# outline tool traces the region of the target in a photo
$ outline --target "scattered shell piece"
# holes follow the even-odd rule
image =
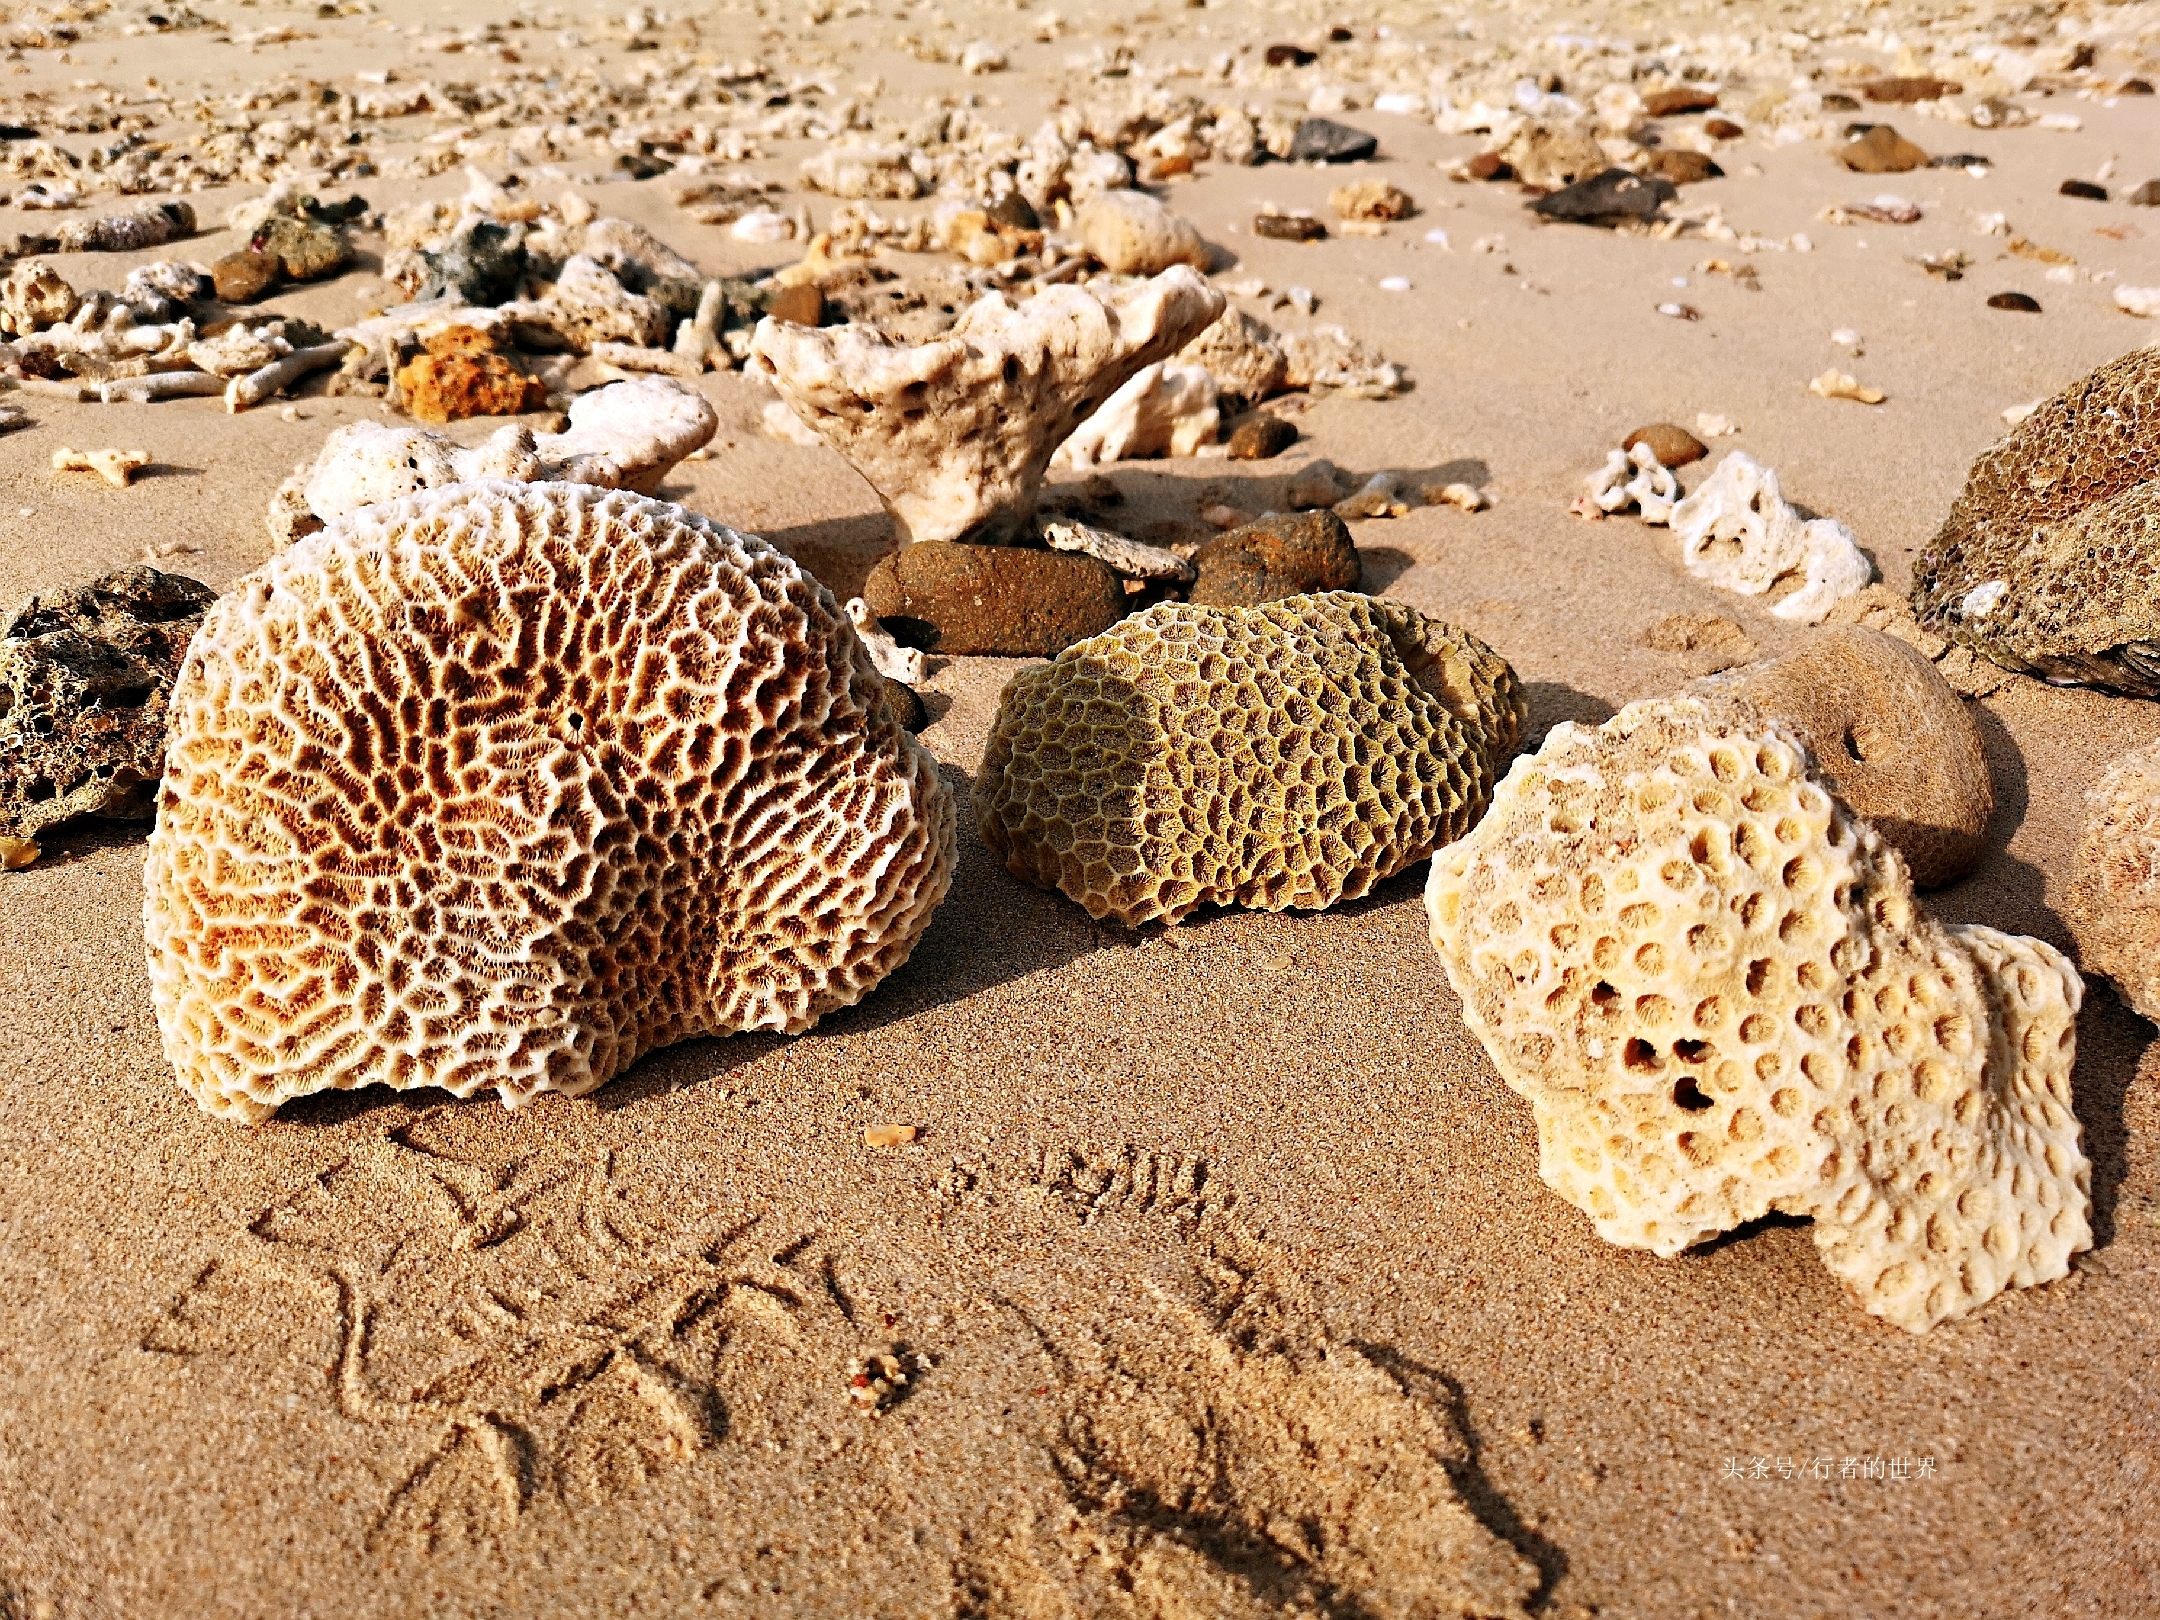
[[[1465,482],[1457,481],[1438,486],[1427,486],[1423,492],[1428,504],[1452,506],[1469,514],[1490,508],[1491,501],[1485,492]]]
[[[1732,451],[1700,487],[1673,508],[1669,521],[1683,543],[1682,561],[1689,571],[1712,585],[1746,595],[1760,595],[1797,575],[1802,585],[1770,609],[1775,616],[1803,623],[1819,623],[1837,600],[1863,588],[1873,576],[1873,567],[1846,526],[1831,517],[1803,520],[1783,498],[1776,473],[1743,452]]]
[[[2134,287],[2118,285],[2112,295],[2115,306],[2128,314],[2143,317],[2160,317],[2160,287]]]
[[[1973,926],[1939,924],[1917,908],[1902,861],[1810,775],[1801,742],[1740,704],[1678,699],[1633,704],[1597,730],[1564,722],[1510,772],[1476,831],[1436,856],[1426,895],[1433,937],[1469,1023],[1509,1085],[1534,1105],[1545,1183],[1589,1216],[1605,1240],[1669,1256],[1775,1209],[1812,1217],[1818,1251],[1864,1309],[1914,1333],[1969,1312],[2006,1289],[2064,1276],[2071,1254],[2090,1245],[2089,1177],[2069,1088],[2081,983],[2065,957],[2044,943]]]
[[[1405,497],[1401,481],[1395,474],[1383,471],[1372,474],[1361,488],[1350,496],[1336,503],[1332,510],[1337,517],[1345,519],[1360,519],[1382,517],[1395,518],[1407,515],[1412,506]]]
[[[1882,390],[1861,384],[1851,376],[1831,368],[1809,382],[1809,392],[1828,399],[1848,399],[1870,405],[1881,404],[1887,397]]]
[[[1723,415],[1704,412],[1696,415],[1696,431],[1705,439],[1736,435],[1739,430],[1730,418]]]
[[[97,473],[114,487],[127,487],[134,473],[150,464],[149,453],[139,450],[125,451],[107,448],[84,452],[62,446],[52,453],[51,464],[54,471],[83,471]]]
[[[1154,276],[1180,264],[1206,271],[1210,256],[1196,228],[1145,192],[1118,189],[1106,192],[1081,208],[1078,215],[1079,236],[1087,251],[1113,273]]]
[[[30,840],[0,835],[0,870],[20,870],[29,867],[40,858],[41,850],[38,844]]]
[[[1165,549],[1142,543],[1103,529],[1068,519],[1044,520],[1039,526],[1044,543],[1054,550],[1080,552],[1102,561],[1121,577],[1132,579],[1159,579],[1189,583],[1198,571],[1193,563]]]

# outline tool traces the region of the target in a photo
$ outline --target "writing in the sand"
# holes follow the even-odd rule
[[[1796,1460],[1786,1456],[1725,1457],[1719,1477],[1728,1480],[1863,1480],[1888,1481],[1931,1480],[1938,1478],[1936,1459],[1931,1456],[1886,1458],[1877,1456],[1818,1456]]]

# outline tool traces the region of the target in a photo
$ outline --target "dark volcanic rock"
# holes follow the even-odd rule
[[[1293,595],[1357,587],[1362,580],[1362,563],[1345,523],[1330,510],[1271,515],[1225,533],[1202,547],[1192,558],[1199,572],[1189,597],[1196,604],[1216,606],[1248,606]]]
[[[1545,219],[1606,226],[1628,218],[1647,219],[1678,195],[1671,182],[1654,176],[1638,176],[1616,167],[1586,178],[1537,199],[1528,206]]]
[[[1377,137],[1325,118],[1308,118],[1298,125],[1287,157],[1293,162],[1314,161],[1337,163],[1366,160],[1376,155]]]
[[[928,541],[909,545],[881,560],[868,576],[863,593],[866,604],[888,632],[903,644],[948,655],[1053,656],[1070,644],[1103,631],[1125,614],[1127,601],[1119,577],[1102,562],[1085,555],[1006,546],[973,546],[954,542]]]
[[[0,835],[27,839],[77,815],[150,818],[163,768],[166,701],[185,650],[216,593],[195,580],[137,565],[84,585],[30,598],[0,618]]]
[[[1987,300],[1988,307],[2000,310],[2034,313],[2042,313],[2042,306],[2029,295],[2013,291],[1995,294]]]
[[[1267,66],[1289,66],[1296,67],[1308,65],[1317,59],[1314,52],[1294,44],[1280,43],[1267,46],[1263,55]]]
[[[2070,178],[2061,183],[2058,189],[2058,195],[2086,200],[2107,201],[2109,194],[2104,185]]]

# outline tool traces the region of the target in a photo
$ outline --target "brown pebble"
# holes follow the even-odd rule
[[[1928,76],[1899,76],[1872,81],[1861,87],[1868,101],[1887,104],[1906,104],[1935,100],[1962,92],[1962,84]]]
[[[912,734],[920,731],[927,722],[927,713],[920,695],[910,686],[891,677],[881,677],[888,706],[901,728]]]
[[[2109,195],[2106,187],[2092,182],[2074,179],[2062,181],[2058,189],[2058,194],[2067,197],[2106,202]]]
[[[1723,140],[1738,139],[1746,133],[1743,126],[1729,119],[1723,118],[1713,118],[1705,121],[1702,127],[1706,133],[1716,139]]]
[[[2001,310],[2032,313],[2042,313],[2042,306],[2031,296],[2017,292],[2003,292],[1989,297],[1987,301],[1988,307]]]
[[[2126,200],[2129,204],[2137,206],[2160,206],[2160,179],[2148,179],[2129,194]]]
[[[1229,440],[1227,452],[1229,459],[1240,460],[1268,459],[1280,454],[1297,442],[1299,431],[1295,425],[1270,413],[1260,412],[1248,416],[1236,427]]]
[[[1264,238],[1297,242],[1324,240],[1328,234],[1325,224],[1317,219],[1308,216],[1261,213],[1255,217],[1253,228],[1254,234]]]
[[[1691,184],[1722,176],[1725,172],[1705,154],[1685,149],[1659,148],[1647,152],[1638,165],[1639,172],[1662,179],[1676,185]]]
[[[1825,92],[1822,97],[1822,106],[1825,111],[1849,112],[1858,110],[1861,104],[1855,97],[1839,92]]]
[[[280,278],[282,271],[278,259],[273,255],[245,250],[223,256],[212,264],[211,273],[217,297],[225,303],[248,303],[264,295]]]
[[[1702,459],[1708,454],[1707,448],[1695,435],[1679,425],[1667,422],[1646,424],[1632,432],[1622,441],[1622,449],[1629,450],[1639,443],[1648,444],[1661,466],[1669,468],[1687,465]]]
[[[1362,563],[1345,523],[1330,510],[1293,514],[1271,514],[1208,542],[1192,558],[1199,571],[1189,599],[1200,605],[1247,606],[1309,592],[1357,588],[1362,578]]]
[[[767,312],[774,320],[804,326],[814,327],[820,324],[824,309],[823,294],[817,286],[807,282],[782,288],[773,294],[767,305]]]
[[[1305,66],[1316,60],[1315,53],[1294,44],[1278,43],[1266,47],[1264,59],[1267,66]]]
[[[1869,174],[1904,172],[1924,167],[1928,161],[1927,153],[1917,145],[1901,136],[1891,125],[1876,125],[1838,150],[1835,155],[1840,163],[1852,172]]]
[[[1716,93],[1693,86],[1680,86],[1652,92],[1643,98],[1645,110],[1651,117],[1667,117],[1711,110],[1719,105]]]
[[[1093,556],[1009,546],[981,546],[925,540],[882,558],[866,579],[862,595],[871,611],[900,642],[945,655],[1054,656],[1068,645],[1109,628],[1128,610],[1119,576]]]
[[[1503,181],[1513,177],[1512,167],[1496,152],[1482,152],[1470,158],[1464,166],[1464,171],[1470,179],[1481,181]]]

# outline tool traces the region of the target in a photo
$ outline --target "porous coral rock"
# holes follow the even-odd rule
[[[953,806],[932,759],[893,720],[874,664],[830,594],[769,545],[647,497],[571,485],[482,485],[435,491],[346,518],[270,564],[210,612],[170,701],[171,746],[144,882],[147,961],[166,1054],[184,1088],[209,1112],[257,1122],[297,1095],[374,1084],[496,1092],[511,1105],[544,1091],[588,1093],[658,1046],[699,1035],[801,1030],[863,996],[907,957],[949,885],[955,849]]]
[[[1392,221],[1407,217],[1414,209],[1414,201],[1408,193],[1385,181],[1368,179],[1337,188],[1330,193],[1329,205],[1340,218],[1352,221]]]
[[[84,585],[31,597],[0,617],[0,835],[27,840],[75,816],[150,817],[163,761],[166,700],[186,648],[216,593],[192,579],[137,565]]]
[[[1865,1309],[1915,1333],[1972,1310],[2004,1289],[2062,1277],[2074,1252],[2089,1246],[2088,1173],[2069,1087],[2081,983],[2066,959],[2044,943],[1973,926],[1939,924],[1916,907],[1902,860],[1810,774],[1800,740],[1742,706],[1686,698],[1634,704],[1596,730],[1565,722],[1509,773],[1477,831],[1436,857],[1426,896],[1434,940],[1472,1028],[1508,1084],[1534,1105],[1543,1179],[1615,1243],[1670,1255],[1773,1210],[1812,1217],[1818,1251]]]
[[[2074,934],[2083,970],[2111,979],[2141,1016],[2160,1024],[2160,745],[2151,744],[2122,756],[2085,794],[2087,817],[2064,910]]]
[[[1284,387],[1318,392],[1339,391],[1354,397],[1387,398],[1409,386],[1402,370],[1338,325],[1327,325],[1279,335],[1277,341],[1285,357]]]
[[[910,200],[924,195],[924,182],[911,161],[911,152],[904,146],[831,146],[801,164],[799,173],[806,187],[845,199]]]
[[[973,798],[983,839],[1018,878],[1066,893],[1100,920],[1177,922],[1205,903],[1320,909],[1360,894],[1473,826],[1518,739],[1527,709],[1512,668],[1479,639],[1400,604],[1338,591],[1238,609],[1163,603],[1014,677],[1004,690]]]
[[[1534,119],[1523,122],[1491,150],[1498,160],[1507,166],[1524,184],[1549,190],[1561,188],[1602,171],[1608,166],[1604,151],[1588,132],[1574,126]]]
[[[1203,367],[1156,362],[1133,376],[1067,438],[1052,459],[1060,465],[1082,470],[1117,461],[1161,456],[1188,457],[1215,440],[1219,426],[1218,387],[1212,374]]]
[[[1653,447],[1641,441],[1632,446],[1608,452],[1606,465],[1588,479],[1585,500],[1591,509],[1588,516],[1617,513],[1635,506],[1647,523],[1667,524],[1682,495],[1677,479],[1660,461]]]
[[[697,264],[666,244],[643,226],[611,215],[594,219],[584,229],[580,251],[608,269],[626,286],[643,293],[660,283],[686,282],[701,286],[706,276]]]
[[[162,260],[130,269],[122,285],[121,299],[132,308],[138,319],[156,322],[168,321],[180,313],[187,304],[209,298],[215,289],[204,267],[175,260]]]
[[[1042,539],[1050,549],[1083,553],[1103,562],[1121,577],[1131,579],[1159,579],[1189,583],[1196,574],[1195,564],[1164,548],[1148,545],[1091,525],[1069,520],[1048,520],[1038,524]]]
[[[136,251],[192,236],[196,229],[196,216],[190,203],[175,200],[163,203],[147,203],[120,214],[62,224],[57,234],[58,252],[112,251],[117,252]]]
[[[1148,194],[1130,190],[1110,190],[1080,208],[1077,223],[1079,238],[1089,253],[1113,273],[1153,276],[1181,264],[1204,270],[1208,269],[1209,253],[1195,227]]]
[[[1254,405],[1283,389],[1289,364],[1272,328],[1241,310],[1227,309],[1222,316],[1176,353],[1176,364],[1203,366],[1215,379],[1220,391]]]
[[[1836,601],[1865,587],[1873,576],[1873,566],[1842,522],[1828,518],[1804,519],[1783,499],[1776,472],[1742,452],[1730,452],[1709,479],[1672,509],[1669,521],[1683,542],[1682,561],[1691,573],[1713,585],[1745,595],[1763,595],[1780,582],[1798,576],[1801,586],[1770,608],[1775,616],[1803,623],[1820,623]]]
[[[1919,650],[1889,636],[1857,627],[1823,628],[1795,652],[1700,682],[1698,691],[1741,700],[1794,732],[1809,748],[1817,774],[1904,858],[1918,888],[1936,888],[1955,881],[1976,867],[1983,855],[1994,804],[1992,780],[1979,728],[1952,687]]]
[[[863,599],[887,631],[903,644],[945,655],[1047,657],[1114,624],[1127,608],[1119,576],[1094,556],[1009,546],[980,546],[926,540],[883,557],[865,580]]]
[[[972,304],[943,338],[905,348],[859,326],[814,329],[762,320],[752,344],[756,362],[787,403],[863,475],[889,510],[902,542],[966,537],[985,542],[1004,542],[1031,515],[1050,456],[1074,428],[1137,372],[1175,352],[1222,313],[1225,299],[1188,267],[1180,266],[1130,290],[1105,294],[1070,286],[1048,286],[1017,308],[995,292]]]
[[[13,262],[0,277],[0,332],[15,336],[27,335],[70,319],[81,301],[80,295],[46,260],[30,257]]]
[[[477,416],[512,415],[537,407],[545,399],[545,390],[508,356],[496,351],[488,337],[469,327],[453,327],[427,341],[424,351],[399,369],[396,380],[407,410],[416,420],[436,425]]]
[[[1977,458],[1944,524],[1914,564],[1911,603],[1921,628],[1948,637],[2006,668],[2058,682],[2090,684],[2142,696],[2160,695],[2160,349],[2139,349],[2111,361],[2039,406],[2001,441]]]
[[[552,288],[540,299],[508,302],[499,307],[523,347],[586,353],[599,341],[621,341],[644,347],[663,346],[670,332],[668,312],[654,300],[628,290],[612,271],[595,259],[579,253],[565,262]]]
[[[1230,607],[1251,606],[1290,596],[1349,590],[1362,580],[1362,562],[1343,519],[1330,510],[1290,514],[1272,514],[1222,534],[1201,547],[1192,558],[1198,574],[1190,598],[1196,604]]]

